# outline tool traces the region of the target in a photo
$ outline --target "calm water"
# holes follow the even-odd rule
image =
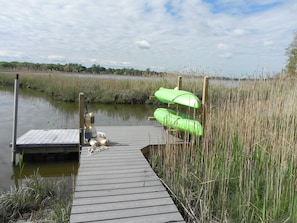
[[[73,128],[77,128],[78,124],[78,104],[60,102],[54,101],[36,92],[29,90],[20,90],[18,104],[18,121],[17,136],[19,137],[31,129]],[[12,185],[17,184],[17,180],[19,173],[19,168],[11,165],[11,150],[10,145],[12,138],[12,133],[13,103],[14,97],[12,88],[8,88],[0,87],[0,124],[1,122],[0,134],[0,191],[7,191]],[[155,123],[146,119],[153,114],[154,107],[146,105],[88,105],[88,110],[95,113],[95,126],[132,125],[154,125]],[[23,173],[30,174],[39,168],[40,175],[48,177],[70,176],[77,173],[78,165],[77,160],[68,160],[48,161],[38,160],[34,162],[25,163]],[[100,131],[100,128],[96,130]]]

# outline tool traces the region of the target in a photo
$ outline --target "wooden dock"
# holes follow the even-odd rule
[[[16,144],[16,153],[23,154],[28,154],[51,153],[62,153],[79,152],[79,129],[50,129],[48,130],[30,130],[26,133],[17,139]]]
[[[70,220],[70,222],[134,222],[138,223],[145,222],[184,222],[182,217],[165,188],[160,181],[152,169],[140,150],[150,145],[158,145],[166,143],[167,136],[161,126],[123,126],[107,127],[96,127],[98,131],[104,132],[109,140],[109,145],[105,148],[100,148],[92,153],[90,153],[88,147],[83,147],[80,160],[80,165],[76,179],[76,183]]]

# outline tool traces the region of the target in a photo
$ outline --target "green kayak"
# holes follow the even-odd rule
[[[177,129],[181,131],[187,132],[194,135],[201,136],[203,135],[203,128],[201,124],[197,121],[189,118],[188,119],[186,115],[182,114],[177,115],[177,114],[174,110],[163,108],[157,108],[154,113],[154,116],[158,122],[167,127]]]
[[[166,88],[161,87],[160,89],[155,92],[155,97],[160,101],[164,103],[173,103],[190,107],[195,108],[200,108],[201,104],[201,103],[198,97],[192,93],[187,91],[181,90],[168,89]]]

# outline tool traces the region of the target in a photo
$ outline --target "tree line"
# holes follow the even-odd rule
[[[104,74],[128,75],[140,76],[149,75],[153,75],[160,76],[165,73],[161,72],[152,71],[148,68],[145,70],[141,70],[130,68],[123,68],[119,69],[115,68],[106,68],[102,66],[94,64],[90,67],[87,67],[80,64],[74,63],[61,64],[57,64],[49,63],[51,64],[43,63],[21,62],[14,61],[10,62],[6,62],[2,61],[0,64],[0,70],[9,71],[16,71],[14,70],[20,71],[24,70],[40,72],[54,72],[81,73]]]

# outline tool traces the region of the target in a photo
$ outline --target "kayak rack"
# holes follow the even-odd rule
[[[173,89],[161,88],[155,92],[154,96],[150,96],[150,100],[158,100],[163,103],[167,104],[168,108],[175,108],[176,112],[170,109],[158,109],[154,112],[154,116],[149,117],[148,120],[156,120],[164,126],[169,127],[170,131],[172,130],[176,131],[178,130],[182,132],[189,132],[192,136],[192,134],[201,136],[203,134],[202,131],[197,131],[193,128],[203,128],[205,132],[207,112],[208,91],[209,77],[204,77],[203,87],[202,100],[192,93],[187,91],[181,90],[182,84],[182,76],[178,76],[177,82],[177,86]],[[179,114],[179,106],[194,108],[193,114],[193,118],[186,118],[186,120],[182,120],[185,118],[185,114]],[[202,125],[196,120],[197,109],[201,114],[201,120]]]

